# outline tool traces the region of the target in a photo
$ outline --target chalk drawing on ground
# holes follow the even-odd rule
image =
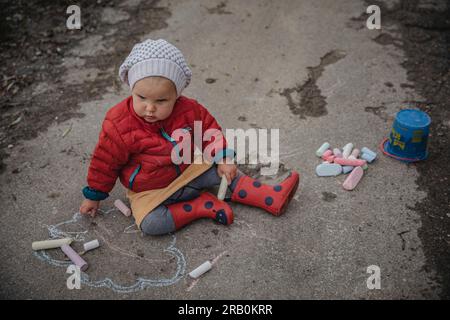
[[[175,284],[184,277],[186,268],[186,261],[182,252],[175,246],[176,242],[176,237],[172,234],[172,239],[167,247],[163,251],[167,254],[171,255],[172,259],[176,259],[176,270],[172,277],[159,279],[151,279],[140,276],[136,278],[136,283],[129,285],[120,284],[107,277],[100,280],[91,280],[86,272],[81,272],[81,283],[88,286],[98,288],[108,288],[118,293],[130,293],[142,290],[148,287],[156,287],[169,286]],[[78,231],[65,231],[61,229],[65,226],[72,225],[83,227],[79,223],[82,217],[80,213],[76,212],[71,219],[54,225],[48,225],[44,226],[48,229],[50,239],[70,237],[76,242],[83,242],[87,240],[88,236],[88,230]],[[46,250],[34,251],[34,256],[47,263],[54,266],[67,268],[71,263],[70,261],[57,259],[53,257]],[[113,245],[104,238],[101,234],[94,230],[99,237],[106,243],[109,248],[123,255],[128,252]],[[126,234],[138,232],[139,231],[129,229],[133,226],[129,226],[122,232]],[[117,209],[113,209],[104,211],[100,209],[100,213],[105,216]],[[142,258],[148,262],[153,262],[154,260]]]

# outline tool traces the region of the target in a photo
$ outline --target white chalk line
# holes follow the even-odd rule
[[[119,285],[109,278],[106,278],[102,280],[92,281],[86,273],[81,272],[81,283],[91,287],[99,288],[102,287],[109,288],[118,293],[130,293],[142,290],[148,287],[159,287],[173,285],[183,278],[186,270],[186,262],[184,256],[180,250],[175,247],[176,242],[176,238],[174,234],[172,234],[173,239],[169,245],[164,251],[165,252],[172,255],[177,258],[177,270],[172,278],[158,279],[150,279],[139,277],[134,285],[127,286]],[[77,242],[85,241],[85,237],[88,231],[70,232],[61,231],[59,227],[66,224],[76,223],[81,218],[81,214],[78,212],[73,215],[72,219],[53,225],[46,225],[49,232],[50,238],[70,237]],[[70,261],[64,261],[55,259],[48,255],[46,250],[34,251],[34,256],[43,261],[57,267],[66,267],[72,264]],[[108,246],[112,249],[122,253],[120,254],[128,253],[117,247],[112,248],[110,244]],[[107,211],[99,210],[104,215],[117,210],[113,208]],[[102,236],[101,236],[106,244],[110,243]],[[125,230],[129,229],[132,226],[128,226]]]
[[[102,235],[96,230],[94,230],[94,231],[110,249],[119,253],[123,255],[142,260],[145,260],[149,262],[165,262],[168,260],[164,259],[150,259],[146,258],[130,253],[126,250],[114,245],[110,242]]]
[[[123,233],[128,234],[133,233],[137,233],[141,231],[137,228],[137,227],[135,223],[133,223],[133,224],[129,226],[124,229]],[[130,228],[134,228],[136,230],[129,230]]]

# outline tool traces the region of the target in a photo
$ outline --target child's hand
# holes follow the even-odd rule
[[[81,205],[79,210],[81,214],[88,214],[92,217],[96,217],[95,216],[99,207],[99,205],[100,201],[95,201],[87,199],[84,199]]]
[[[226,177],[228,182],[228,185],[230,185],[233,179],[236,177],[237,173],[237,166],[234,164],[230,164],[222,163],[224,164],[218,164],[217,169],[217,170],[219,177],[221,177],[225,174]]]

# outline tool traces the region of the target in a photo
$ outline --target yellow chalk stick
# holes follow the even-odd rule
[[[37,241],[32,243],[32,249],[35,250],[40,250],[47,249],[58,248],[65,244],[69,245],[72,243],[73,239],[69,238],[64,238],[62,239],[47,240],[41,241]]]

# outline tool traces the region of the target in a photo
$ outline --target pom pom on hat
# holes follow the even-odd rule
[[[150,76],[159,76],[164,77],[172,81],[175,85],[177,92],[177,96],[180,96],[183,89],[187,87],[191,81],[192,73],[187,64],[183,55],[179,49],[162,39],[154,40],[148,39],[143,42],[136,44],[129,55],[122,64],[119,69],[119,78],[132,89],[134,85],[137,81]]]

